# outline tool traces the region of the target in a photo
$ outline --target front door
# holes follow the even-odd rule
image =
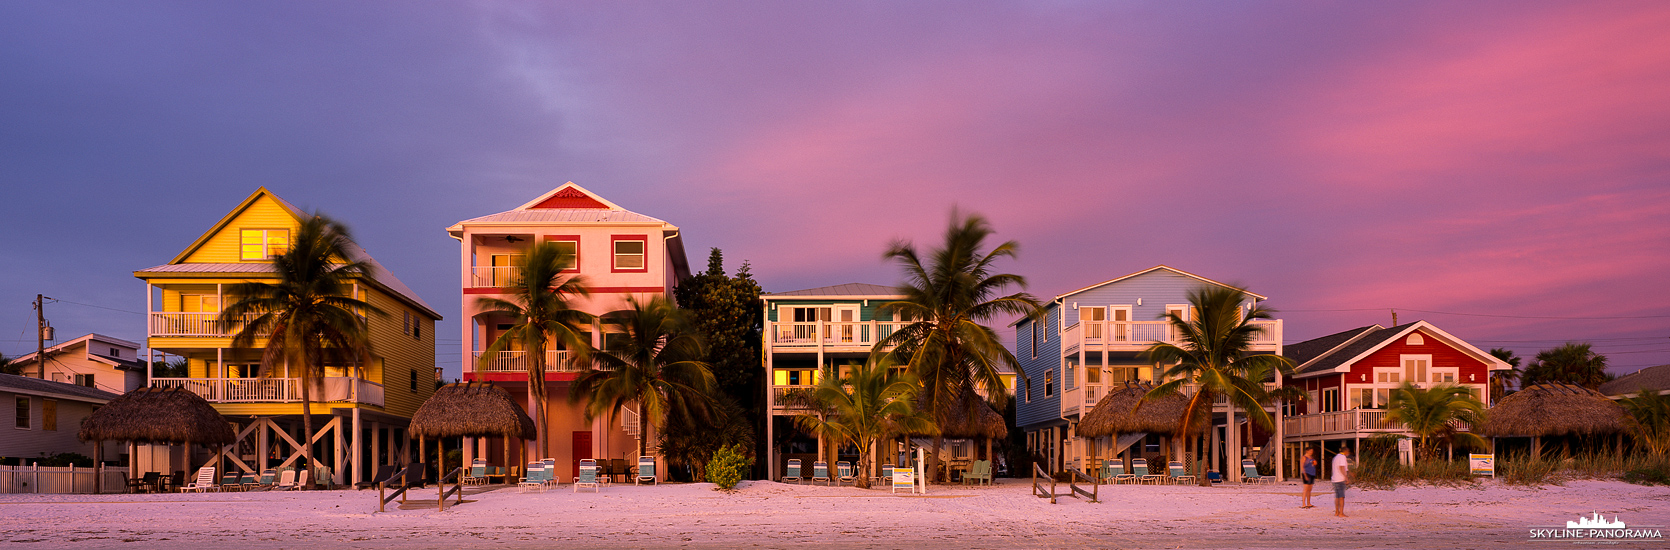
[[[583,459],[588,459],[593,458],[592,435],[592,431],[574,431],[572,434],[572,449],[573,461],[571,476],[578,478],[580,462]]]

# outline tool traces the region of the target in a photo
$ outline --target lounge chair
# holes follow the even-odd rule
[[[891,486],[893,476],[893,472],[896,466],[891,464],[887,464],[880,467],[880,483],[884,486]],[[876,485],[874,482],[872,486]]]
[[[970,469],[963,474],[963,483],[967,484],[971,481],[978,485],[982,482],[988,485],[992,484],[992,462],[989,460],[975,460],[970,464]]]
[[[838,461],[836,465],[836,486],[845,483],[851,483],[855,484],[856,478],[855,470],[850,462],[846,461]]]
[[[306,490],[311,488],[314,483],[312,471],[304,470],[298,470],[295,485],[290,488],[292,490]]]
[[[532,489],[543,490],[544,486],[546,468],[544,462],[532,462],[527,464],[525,477],[518,485],[518,489],[524,491]]]
[[[581,487],[590,487],[594,489],[594,492],[600,492],[599,475],[597,461],[593,459],[580,459],[579,474],[576,478],[573,487],[576,494]]]
[[[785,474],[780,478],[780,482],[787,483],[792,481],[798,484],[802,481],[801,467],[802,463],[800,459],[788,459],[786,467]]]
[[[1187,474],[1184,464],[1179,461],[1171,461],[1167,463],[1168,471],[1168,482],[1175,484],[1190,482],[1198,482],[1198,476]]]
[[[296,484],[297,470],[286,468],[279,472],[278,482],[271,488],[275,490],[290,490],[294,488]]]
[[[223,492],[240,491],[244,488],[241,482],[241,474],[232,472],[226,473],[221,476],[220,486],[218,490]]]
[[[1143,484],[1158,484],[1164,482],[1168,476],[1156,473],[1152,474],[1149,471],[1146,459],[1140,458],[1132,459],[1132,469],[1138,483]]]
[[[1215,470],[1209,470],[1207,473],[1207,478],[1210,483],[1216,484],[1224,482],[1222,475]]]
[[[547,458],[542,461],[545,467],[545,472],[543,476],[545,484],[549,487],[556,487],[560,486],[560,477],[557,473],[556,464],[556,459],[552,458]]]
[[[470,467],[467,470],[461,482],[466,485],[486,485],[488,481],[487,476],[487,464],[485,459],[478,458],[473,460]]]
[[[245,490],[270,490],[277,480],[277,474],[276,470],[270,469],[264,469],[253,486],[247,486]]]
[[[1103,472],[1103,477],[1107,482],[1115,484],[1134,483],[1139,479],[1134,473],[1126,473],[1123,460],[1111,460],[1104,463]]]
[[[160,481],[159,492],[175,492],[180,491],[185,484],[185,472],[180,470],[175,470],[171,475],[162,477]]]
[[[258,475],[253,472],[248,472],[241,476],[240,485],[239,490],[244,491],[258,490],[262,487],[259,481]]]
[[[832,479],[830,475],[827,462],[821,460],[814,462],[812,475],[810,479],[812,484],[816,484],[819,480],[826,482],[826,485],[832,483]]]
[[[652,484],[658,483],[655,457],[651,456],[641,456],[638,460],[638,471],[634,478],[634,485],[647,481]]]
[[[375,488],[380,483],[390,482],[397,472],[396,465],[380,465],[373,477],[369,480],[356,484],[357,489]]]
[[[218,491],[219,487],[215,482],[215,470],[213,466],[203,466],[198,472],[195,480],[190,484],[181,487],[181,492],[201,492]]]
[[[1246,459],[1242,461],[1243,475],[1243,483],[1274,483],[1276,477],[1272,476],[1263,476],[1258,473],[1256,462],[1251,459]]]

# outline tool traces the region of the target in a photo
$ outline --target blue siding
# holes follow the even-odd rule
[[[1064,296],[1063,300],[1068,327],[1079,321],[1077,307],[1091,307],[1117,305],[1132,305],[1132,321],[1153,321],[1160,320],[1167,304],[1187,304],[1189,291],[1210,284],[1172,271],[1161,269],[1107,285]],[[1142,305],[1136,305],[1140,298]],[[1246,304],[1251,304],[1250,297]]]
[[[1046,423],[1060,420],[1060,398],[1062,387],[1059,369],[1061,353],[1061,343],[1059,332],[1061,311],[1052,303],[1046,306],[1046,315],[1041,328],[1036,358],[1032,356],[1031,343],[1034,332],[1034,321],[1028,320],[1017,324],[1017,348],[1014,352],[1032,387],[1032,400],[1024,400],[1024,388],[1017,389],[1021,399],[1016,403],[1017,426],[1025,428],[1031,425]],[[1044,380],[1047,372],[1055,373],[1056,382],[1054,395],[1044,398]]]

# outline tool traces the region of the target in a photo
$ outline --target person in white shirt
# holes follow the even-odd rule
[[[1333,458],[1329,470],[1331,474],[1335,496],[1335,515],[1339,517],[1348,517],[1344,512],[1345,491],[1347,484],[1351,481],[1350,466],[1350,458],[1352,451],[1349,447],[1345,447]]]

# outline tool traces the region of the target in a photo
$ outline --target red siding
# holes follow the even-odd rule
[[[1353,364],[1347,381],[1347,392],[1350,385],[1363,382],[1372,383],[1374,379],[1373,369],[1377,367],[1401,367],[1400,355],[1430,355],[1432,359],[1431,367],[1460,367],[1456,383],[1466,385],[1482,385],[1488,382],[1488,364],[1472,357],[1425,331],[1417,331],[1424,340],[1424,345],[1412,346],[1407,343],[1408,335],[1401,337]]]

